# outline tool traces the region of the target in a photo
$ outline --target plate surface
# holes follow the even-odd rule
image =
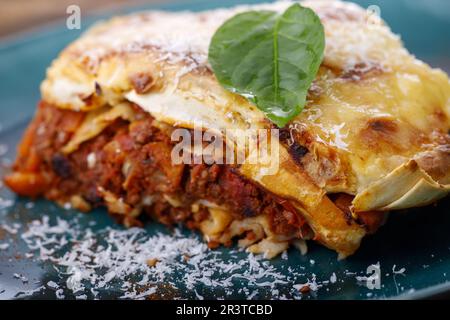
[[[377,234],[365,239],[360,250],[353,256],[343,261],[337,261],[335,253],[312,243],[308,243],[309,251],[305,257],[291,248],[286,256],[267,261],[252,257],[236,248],[222,248],[211,252],[202,248],[200,238],[183,229],[179,234],[155,224],[147,224],[144,232],[128,231],[119,226],[101,209],[85,214],[63,209],[43,200],[34,201],[16,197],[0,184],[0,299],[53,299],[57,297],[74,298],[117,298],[126,295],[124,288],[132,288],[139,295],[165,299],[178,298],[263,298],[340,299],[421,298],[450,290],[450,199],[443,200],[438,205],[404,212],[395,212]],[[44,76],[46,68],[57,53],[80,34],[80,30],[66,30],[62,22],[49,28],[0,44],[0,177],[5,174],[14,156],[14,149],[34,111],[39,98],[39,84]],[[450,71],[450,62],[448,56],[450,41],[444,31],[450,29],[450,10],[448,1],[433,1],[434,5],[424,5],[425,1],[372,1],[359,1],[362,5],[377,4],[381,10],[381,15],[392,27],[395,32],[401,33],[407,47],[419,57],[434,66]],[[192,244],[191,248],[161,249],[171,257],[163,258],[159,267],[132,272],[130,265],[124,266],[124,260],[131,255],[123,250],[126,243],[115,244],[106,239],[109,234],[142,244],[146,240],[150,247],[160,245],[161,241],[171,245],[184,238]],[[103,260],[102,268],[88,269],[95,274],[91,280],[82,282],[83,290],[76,291],[68,278],[74,275],[74,270],[61,265],[62,261],[68,263],[67,255],[79,252],[80,245],[90,245],[90,249],[98,250],[88,256],[87,265],[94,265],[91,259],[104,254],[113,260],[111,269]],[[243,1],[199,0],[161,6],[157,8],[172,10],[201,10],[225,5],[230,6]],[[69,224],[69,229],[50,229],[45,247],[56,251],[52,254],[58,260],[46,259],[46,253],[35,249],[39,224],[35,221],[45,222],[48,216],[50,226]],[[124,267],[124,275],[111,275],[104,284],[105,274],[115,267]],[[377,282],[370,278],[374,271],[373,265],[379,266],[380,288],[371,288]],[[82,20],[83,32],[97,17],[90,17]],[[303,294],[297,289],[306,283],[314,290]],[[145,284],[139,283],[146,272],[149,277]],[[147,253],[135,253],[130,257],[141,258]],[[164,266],[171,270],[160,271]],[[251,4],[260,1],[244,1]],[[135,11],[145,7],[126,10]]]

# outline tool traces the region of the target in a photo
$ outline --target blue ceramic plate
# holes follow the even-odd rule
[[[166,299],[178,298],[299,299],[350,299],[417,298],[429,297],[450,290],[450,225],[449,198],[435,206],[393,213],[388,222],[376,235],[365,239],[360,250],[353,256],[343,261],[337,261],[335,253],[310,242],[306,257],[293,249],[282,257],[267,261],[252,257],[234,247],[208,251],[202,245],[199,237],[181,229],[169,230],[156,224],[148,224],[143,231],[124,229],[112,221],[103,209],[87,214],[63,209],[43,200],[35,201],[16,197],[3,186],[0,189],[0,299],[94,298],[144,297]],[[32,115],[39,98],[39,84],[44,76],[45,69],[60,50],[73,40],[99,16],[82,19],[82,30],[66,30],[63,22],[19,38],[0,43],[0,137],[1,177],[5,174],[14,156],[14,149]],[[381,15],[403,39],[409,50],[432,65],[450,71],[449,45],[450,4],[447,0],[424,1],[361,1],[362,6],[377,4],[381,10]],[[240,3],[236,1],[205,0],[184,2],[157,7],[169,10],[199,10]],[[151,262],[155,252],[161,252],[155,267],[146,267],[147,257]],[[310,291],[301,293],[298,289],[309,283]],[[379,274],[379,281],[369,276]],[[142,7],[125,10],[135,11]]]

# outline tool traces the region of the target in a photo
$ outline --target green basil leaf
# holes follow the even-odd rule
[[[212,39],[209,49],[209,61],[218,80],[226,89],[246,97],[265,113],[268,118],[280,127],[284,127],[286,123],[301,112],[305,104],[308,90],[317,73],[323,58],[325,45],[324,29],[318,16],[310,9],[294,4],[282,14],[270,11],[250,11],[238,14],[228,20],[217,30]]]

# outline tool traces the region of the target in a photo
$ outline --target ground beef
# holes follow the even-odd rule
[[[29,128],[21,144],[13,175],[32,175],[43,179],[42,186],[35,192],[19,192],[23,190],[34,190],[28,181],[28,186],[20,189],[11,177],[7,182],[14,190],[26,195],[43,195],[49,199],[61,203],[67,201],[74,195],[80,196],[92,207],[105,206],[105,190],[121,201],[126,208],[138,208],[146,214],[139,217],[148,216],[166,224],[184,223],[189,227],[195,228],[207,215],[203,209],[192,213],[191,205],[199,199],[210,201],[228,208],[235,220],[265,214],[269,217],[273,231],[279,234],[291,234],[304,225],[304,221],[292,206],[239,175],[233,166],[212,164],[174,165],[171,161],[171,151],[174,143],[170,141],[170,127],[166,130],[156,123],[151,116],[135,106],[136,120],[131,123],[123,120],[116,120],[94,138],[81,144],[77,150],[66,156],[59,151],[69,140],[84,118],[85,114],[56,108],[46,103],[41,103],[36,116]],[[25,160],[32,155],[35,159],[33,167]],[[88,157],[95,159],[95,165],[89,164]],[[119,219],[123,219],[124,215],[116,215]],[[22,182],[27,185],[26,176]]]

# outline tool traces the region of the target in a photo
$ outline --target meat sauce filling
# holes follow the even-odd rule
[[[199,200],[206,201],[226,207],[235,220],[263,214],[268,216],[272,232],[283,235],[309,231],[301,215],[293,210],[289,203],[267,192],[239,175],[232,166],[213,164],[174,165],[171,161],[171,153],[174,143],[170,139],[170,128],[166,128],[138,107],[134,106],[137,121],[130,122],[120,119],[115,121],[94,138],[82,143],[77,150],[67,155],[59,152],[83,121],[84,115],[73,111],[63,110],[41,102],[36,116],[23,138],[18,150],[18,154],[13,173],[4,180],[17,193],[28,196],[42,196],[62,204],[69,201],[79,209],[88,211],[92,208],[106,205],[111,213],[121,222],[130,225],[139,225],[147,216],[169,225],[181,222],[191,228],[198,228],[200,222],[208,217],[208,210],[204,207],[195,211],[190,208]]]

